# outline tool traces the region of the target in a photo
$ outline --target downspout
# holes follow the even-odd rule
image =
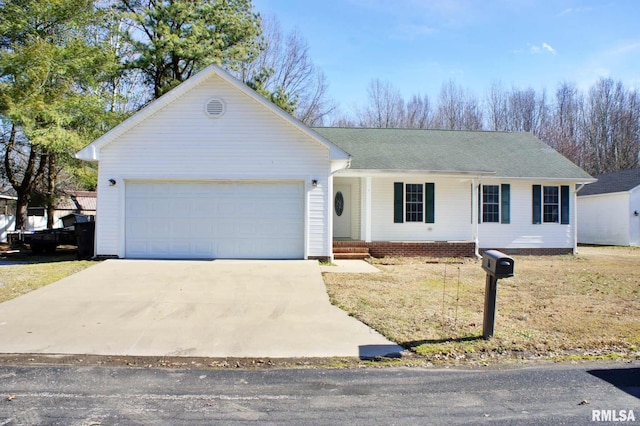
[[[574,225],[574,242],[573,253],[574,255],[578,254],[578,233],[577,210],[577,198],[578,192],[587,184],[583,183],[575,190],[574,195],[573,221]]]

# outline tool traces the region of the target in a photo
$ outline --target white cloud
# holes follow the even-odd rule
[[[555,49],[552,46],[545,42],[542,43],[542,48],[546,49],[546,50],[555,55],[557,53]]]
[[[568,8],[558,14],[557,16],[562,16],[564,15],[573,13],[576,10],[572,8]]]
[[[528,50],[531,54],[538,54],[545,53],[545,51],[555,55],[557,52],[551,45],[545,42],[544,42],[540,45],[533,45],[527,42]],[[520,52],[523,50],[518,50],[513,52],[516,52],[514,53]]]
[[[589,12],[590,12],[595,9],[591,7],[572,8],[570,7],[557,14],[556,16],[560,17],[565,15],[582,13]]]
[[[640,50],[640,42],[629,42],[631,43],[624,44],[617,47],[609,52],[609,54],[617,56],[619,55],[636,54],[636,52]]]

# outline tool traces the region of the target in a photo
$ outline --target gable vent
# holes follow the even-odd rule
[[[205,106],[205,111],[207,115],[212,118],[219,118],[224,114],[225,110],[225,105],[222,100],[217,98],[213,98],[208,101]]]

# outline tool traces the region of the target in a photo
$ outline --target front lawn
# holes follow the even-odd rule
[[[20,296],[29,292],[73,274],[95,264],[95,261],[81,261],[75,260],[75,254],[64,254],[53,256],[21,256],[18,258],[2,259],[4,265],[0,267],[0,303]]]
[[[454,359],[465,360],[485,360],[493,358],[530,358],[583,359],[627,357],[637,357],[640,343],[640,249],[619,247],[581,247],[577,256],[514,256],[516,277],[498,281],[497,313],[494,338],[488,341],[481,339],[484,303],[485,275],[478,260],[468,259],[387,258],[370,260],[382,272],[377,274],[325,274],[324,278],[333,303],[394,341],[433,361]]]

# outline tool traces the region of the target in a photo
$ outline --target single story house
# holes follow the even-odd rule
[[[77,153],[80,159],[99,163],[96,229],[96,255],[126,258],[264,258],[331,259],[340,244],[367,248],[375,256],[396,254],[415,255],[473,255],[488,247],[523,253],[567,253],[576,250],[576,185],[595,181],[591,176],[528,133],[506,133],[381,129],[308,128],[218,67],[210,66],[152,103]]]
[[[640,168],[632,169],[604,174],[596,176],[598,182],[583,188],[578,194],[578,206],[580,213],[578,224],[578,243],[590,244],[630,246],[640,246]]]

